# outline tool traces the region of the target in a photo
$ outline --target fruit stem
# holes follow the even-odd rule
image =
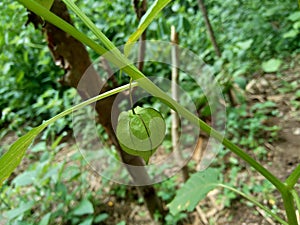
[[[130,102],[131,108],[134,115],[136,114],[133,107],[132,91],[132,89],[131,84],[133,79],[131,77],[130,79],[129,88]]]

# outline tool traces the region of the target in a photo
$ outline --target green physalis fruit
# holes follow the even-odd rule
[[[119,115],[117,128],[116,130],[116,134],[120,144],[123,150],[129,154],[142,157],[145,161],[147,165],[150,157],[154,154],[158,147],[163,141],[165,136],[166,125],[164,119],[160,113],[156,110],[152,108],[145,108],[137,107],[133,110],[130,110],[126,112],[123,112]]]

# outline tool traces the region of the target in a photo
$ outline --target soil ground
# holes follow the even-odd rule
[[[300,162],[300,113],[299,106],[296,106],[291,102],[300,100],[295,95],[296,91],[300,89],[300,81],[299,83],[300,72],[297,66],[296,68],[284,72],[280,75],[272,74],[265,74],[256,77],[248,83],[246,95],[247,100],[250,105],[256,102],[272,101],[276,104],[276,108],[274,109],[279,111],[278,116],[269,118],[265,123],[270,126],[276,125],[280,127],[278,138],[275,142],[264,144],[268,151],[266,160],[260,162],[281,180],[285,180]],[[233,224],[242,225],[252,225],[275,224],[280,224],[268,219],[266,219],[262,216],[263,212],[258,208],[254,209],[238,202],[236,202],[234,207],[225,210],[225,215],[231,215],[233,219],[230,223],[226,221],[226,217],[220,218],[216,224],[221,225]],[[282,209],[282,203],[279,193],[275,192],[274,194],[281,208]],[[263,179],[258,174],[248,173],[249,177],[255,175],[258,180]],[[279,214],[284,215],[284,211],[279,209]]]

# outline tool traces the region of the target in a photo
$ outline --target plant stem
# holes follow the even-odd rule
[[[129,92],[130,104],[132,111],[134,115],[136,114],[133,107],[133,103],[132,92],[131,82],[132,84],[132,78],[130,78],[130,84],[129,82],[130,87],[129,88]]]
[[[115,45],[102,33],[86,15],[78,8],[76,4],[70,0],[63,0],[64,3],[72,10],[73,10],[76,15],[85,23],[87,27],[89,27],[91,31],[95,34],[97,38],[103,42],[104,46],[106,46],[107,49],[110,50],[116,49]]]
[[[280,218],[277,214],[273,213],[270,209],[263,205],[254,198],[253,197],[246,194],[234,188],[224,184],[218,184],[218,186],[228,189],[240,195],[260,208],[270,215],[271,217],[275,219],[279,222],[284,225],[290,225],[287,222]]]
[[[291,193],[295,201],[297,207],[298,213],[299,216],[300,210],[300,198],[296,190],[294,189],[290,191],[292,192]]]
[[[281,195],[283,200],[284,206],[288,220],[289,225],[298,225],[296,214],[296,212],[294,204],[293,197],[290,191],[287,188],[282,191],[281,190]]]
[[[46,126],[67,115],[78,109],[83,108],[83,107],[100,100],[106,98],[110,96],[126,90],[132,87],[134,87],[138,85],[136,82],[132,82],[134,83],[124,85],[120,87],[107,91],[104,93],[89,99],[74,106],[62,112],[48,120],[43,122],[43,125]]]
[[[293,188],[299,179],[300,177],[300,163],[293,171],[286,180],[285,182],[288,188],[291,189]]]

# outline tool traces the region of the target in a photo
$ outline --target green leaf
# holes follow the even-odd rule
[[[10,210],[6,212],[5,213],[5,217],[9,219],[13,219],[19,216],[20,216],[27,211],[33,207],[34,203],[35,202],[29,202],[25,203],[23,201],[20,205],[20,207]]]
[[[35,128],[34,128],[26,134],[19,138],[9,149],[0,159],[0,185],[7,179],[14,170],[20,163],[27,149],[38,134],[43,131],[47,124],[41,124],[41,125]]]
[[[93,222],[93,217],[89,217],[91,218],[88,218],[81,222],[79,225],[91,225]]]
[[[109,214],[105,213],[101,213],[101,214],[97,216],[94,220],[94,223],[99,223],[105,221],[109,216]]]
[[[171,203],[168,204],[171,214],[175,215],[184,210],[192,211],[202,199],[206,196],[208,192],[214,189],[218,184],[218,176],[219,170],[210,168],[207,170],[193,174],[187,182],[183,185],[181,189],[178,190],[176,196]]]
[[[253,42],[253,39],[247,39],[249,40],[239,42],[238,41],[237,46],[244,50],[246,50],[250,48]]]
[[[126,222],[124,221],[122,221],[117,224],[115,225],[126,225]]]
[[[235,83],[240,87],[240,88],[245,89],[247,84],[247,79],[245,77],[239,76],[237,76],[233,78]]]
[[[296,37],[299,33],[299,31],[292,29],[294,30],[291,30],[283,34],[283,38],[292,38]]]
[[[141,20],[137,29],[129,38],[125,45],[124,50],[125,55],[128,56],[130,52],[132,46],[139,38],[146,29],[150,24],[156,17],[159,13],[171,0],[156,0],[147,11],[141,19]]]
[[[14,179],[12,182],[16,187],[23,186],[31,185],[32,184],[34,180],[37,175],[37,171],[36,170],[34,171],[26,171],[20,174],[15,178]]]
[[[292,21],[295,21],[300,20],[300,12],[298,11],[295,12],[289,15],[288,19]]]
[[[72,214],[78,216],[84,215],[86,214],[90,214],[94,213],[94,209],[92,203],[87,199],[85,199],[80,202],[80,203],[75,209]]]
[[[43,151],[47,150],[47,146],[45,141],[42,141],[36,144],[37,145],[32,146],[31,151],[31,152],[35,152],[34,153]]]
[[[300,27],[300,21],[298,21],[293,24],[293,28],[298,31]]]
[[[35,0],[36,2],[40,4],[47,9],[50,10],[51,6],[52,7],[54,0]]]
[[[264,71],[265,72],[269,72],[269,73],[273,72],[277,72],[279,69],[282,63],[283,62],[279,59],[271,59],[262,63],[262,67]]]
[[[51,213],[46,213],[48,214],[45,214],[39,223],[39,225],[48,225],[51,217]]]

